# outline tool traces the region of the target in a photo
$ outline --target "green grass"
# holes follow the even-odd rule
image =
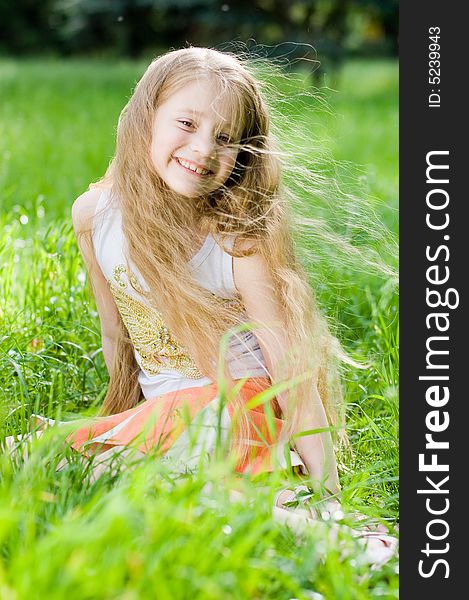
[[[0,464],[0,599],[45,598],[95,599],[186,598],[314,598],[313,591],[327,599],[396,598],[398,583],[395,559],[375,572],[362,562],[355,544],[346,534],[339,543],[330,542],[324,529],[299,538],[272,518],[269,509],[273,492],[284,480],[241,481],[250,502],[228,502],[226,493],[232,475],[216,463],[192,478],[173,473],[152,455],[131,473],[105,475],[93,484],[87,469],[75,461],[68,470],[54,473],[63,450],[52,434],[49,443],[37,442],[29,462],[16,466],[3,455]],[[102,400],[108,380],[100,348],[99,324],[71,229],[70,208],[73,199],[102,174],[112,154],[117,117],[144,65],[127,62],[118,64],[72,61],[0,61],[0,266],[0,436],[27,431],[29,414],[35,412],[62,419],[93,413]],[[368,273],[358,264],[337,262],[331,268],[326,255],[310,268],[322,306],[334,323],[340,323],[339,335],[353,356],[373,361],[370,369],[348,369],[344,372],[351,449],[339,457],[344,506],[394,523],[398,514],[398,402],[398,306],[395,285],[377,272]],[[377,213],[386,224],[389,241],[397,236],[397,66],[391,62],[349,63],[322,93],[332,110],[326,110],[309,96],[298,102],[293,93],[284,108],[291,121],[302,123],[318,144],[324,146],[336,162],[321,158],[323,164]],[[365,237],[362,244],[379,245],[379,240]],[[294,80],[287,85],[300,88],[306,83]]]

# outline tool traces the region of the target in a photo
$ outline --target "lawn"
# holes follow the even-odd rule
[[[354,541],[345,534],[339,543],[328,540],[328,524],[300,538],[272,518],[269,504],[276,487],[287,483],[284,475],[268,481],[238,481],[251,501],[229,502],[226,489],[233,477],[225,464],[214,464],[193,476],[172,473],[154,456],[130,473],[107,474],[95,483],[78,462],[59,474],[54,471],[62,453],[52,431],[49,443],[36,443],[32,459],[21,467],[4,456],[0,462],[0,598],[140,599],[301,598],[398,598],[398,579],[396,559],[374,571],[363,561]],[[132,62],[106,63],[95,61],[22,61],[0,60],[0,267],[0,437],[26,431],[30,413],[37,412],[63,420],[95,412],[105,394],[107,375],[100,349],[99,323],[71,228],[70,207],[75,198],[102,174],[112,156],[117,116],[146,65]],[[367,369],[343,371],[351,448],[339,454],[344,507],[394,524],[398,517],[398,336],[395,244],[397,233],[397,65],[392,61],[349,62],[314,93],[305,78],[271,79],[270,86],[283,92],[282,101],[272,103],[282,125],[277,135],[298,153],[298,168],[323,175],[310,178],[306,190],[298,189],[293,171],[286,180],[301,199],[306,216],[320,216],[333,233],[325,244],[320,237],[298,236],[306,264],[321,305],[350,355],[371,364]],[[339,247],[340,239],[347,239],[357,251]],[[323,188],[309,194],[320,181]]]

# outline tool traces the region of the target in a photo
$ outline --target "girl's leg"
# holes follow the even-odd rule
[[[5,439],[5,450],[13,457],[18,456],[22,452],[22,456],[23,460],[27,460],[29,453],[29,446],[26,442],[32,439],[34,435],[38,439],[42,434],[44,430],[40,430],[33,433],[28,433],[23,435],[11,436],[7,436]]]
[[[135,448],[131,448],[124,446],[113,446],[113,447],[93,457],[91,481],[94,483],[100,476],[107,472],[108,472],[113,476],[124,470],[128,470],[134,467],[138,461],[142,459],[146,454]],[[116,459],[118,454],[121,459]]]
[[[91,481],[94,482],[106,471],[110,471],[114,475],[119,471],[133,467],[136,461],[144,457],[146,455],[135,448],[131,448],[124,446],[114,446],[109,449],[94,456],[93,459]],[[28,460],[30,447],[27,441],[33,439],[33,437],[39,438],[50,424],[46,419],[41,422],[35,423],[41,427],[32,432],[23,435],[11,436],[6,436],[4,448],[12,457],[16,457],[22,453],[22,457],[24,461]],[[69,462],[65,456],[58,464],[56,470],[57,472],[68,466]],[[115,460],[117,454],[122,455],[122,460]],[[84,460],[88,457],[82,455]]]
[[[317,512],[308,510],[307,506],[297,507],[284,507],[285,503],[291,502],[296,496],[296,492],[304,488],[306,490],[305,486],[300,486],[292,490],[283,490],[275,495],[273,511],[273,518],[289,527],[295,534],[300,535],[312,527],[316,530],[320,529],[323,536],[332,542],[336,542],[339,531],[347,531],[363,544],[364,554],[368,562],[376,568],[383,564],[397,554],[398,542],[397,538],[382,531],[359,530],[339,523],[328,523],[318,519]],[[244,495],[238,491],[230,490],[230,500],[235,501],[245,501]],[[334,501],[333,506],[338,506]]]

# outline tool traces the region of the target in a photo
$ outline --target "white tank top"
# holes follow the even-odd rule
[[[128,257],[127,247],[122,228],[122,219],[117,199],[105,189],[98,200],[93,223],[92,238],[97,261],[109,285],[120,314],[132,340],[136,360],[140,368],[139,381],[145,399],[185,388],[202,386],[212,383],[210,379],[201,375],[192,360],[168,331],[159,313],[151,306],[145,295],[148,288],[142,276]],[[239,297],[233,280],[233,257],[224,250],[213,236],[208,234],[200,250],[188,261],[193,277],[201,286],[221,298],[233,300]],[[257,337],[249,330],[232,336],[229,344],[228,363],[230,373],[233,379],[248,377],[269,377]],[[229,249],[233,248],[234,236],[224,238],[224,245]]]

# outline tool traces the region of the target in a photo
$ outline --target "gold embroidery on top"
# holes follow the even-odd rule
[[[109,281],[110,288],[123,321],[128,331],[133,344],[141,358],[142,368],[152,375],[158,374],[163,368],[176,370],[186,377],[196,379],[202,377],[193,360],[172,336],[165,324],[160,313],[155,309],[127,294],[124,290],[128,284],[120,278],[124,273],[135,290],[146,296],[135,276],[125,265],[121,264],[115,267],[113,271],[113,280]]]
[[[119,264],[114,268],[113,273],[113,277],[118,286],[123,289],[127,288],[127,283],[121,279],[121,275],[125,273],[132,287],[139,293],[144,296],[149,295],[143,289],[140,285],[135,275],[127,266],[123,264]]]

